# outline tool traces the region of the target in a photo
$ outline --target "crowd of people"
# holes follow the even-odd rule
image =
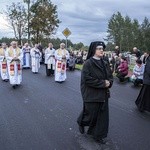
[[[128,61],[126,57],[120,53],[118,45],[115,47],[115,51],[113,57],[110,61],[105,54],[105,43],[101,41],[91,42],[83,67],[81,74],[81,92],[83,100],[83,109],[77,120],[79,126],[79,130],[81,134],[85,134],[85,127],[88,126],[87,134],[92,136],[96,142],[103,144],[107,143],[103,140],[107,137],[109,124],[109,104],[108,106],[110,95],[110,89],[113,84],[113,73],[115,72],[117,77],[119,78],[120,82],[124,82],[125,78],[128,74]],[[9,81],[13,88],[20,85],[22,81],[22,68],[30,68],[34,74],[37,74],[39,71],[42,54],[38,44],[36,44],[31,48],[28,43],[25,43],[22,49],[17,46],[17,42],[12,41],[9,47],[3,42],[0,48],[0,67],[1,77],[3,81],[7,82]],[[136,63],[133,69],[131,80],[135,86],[142,84],[141,90],[135,102],[140,112],[146,111],[150,111],[150,55],[147,53],[141,54],[139,50],[134,46],[133,51],[136,57]],[[55,50],[50,42],[44,52],[44,61],[46,68],[46,76],[55,76],[55,81],[62,84],[66,79],[66,68],[69,67],[72,69],[75,62],[73,53],[69,53],[65,48],[65,44],[61,43],[59,49]]]
[[[39,44],[35,44],[34,47],[31,48],[28,43],[25,43],[23,47],[19,48],[16,41],[12,41],[9,47],[8,47],[6,43],[2,43],[0,46],[0,68],[1,76],[2,80],[6,82],[10,81],[10,83],[14,89],[21,84],[22,80],[22,69],[31,69],[34,74],[36,74],[39,72],[40,64],[42,57],[42,53],[39,47]],[[73,60],[72,56],[65,48],[65,44],[63,43],[60,44],[60,48],[56,50],[53,48],[53,44],[49,43],[47,48],[44,52],[44,57],[46,69],[46,75],[48,76],[55,75],[55,81],[59,83],[65,82],[66,78],[66,73],[67,63],[69,60],[70,64],[69,66],[71,70],[72,69],[71,67],[73,62],[71,61]]]
[[[132,81],[135,86],[137,86],[143,84],[143,79],[144,71],[146,60],[148,57],[149,56],[147,52],[146,52],[142,55],[140,50],[138,50],[135,46],[133,49],[132,55],[133,55],[135,59],[135,63],[132,63],[132,67],[131,65],[129,57],[127,57],[122,53],[120,53],[119,46],[116,46],[113,54],[111,59],[110,60],[111,69],[113,73],[116,73],[116,75],[119,79],[120,82],[128,81]],[[129,70],[129,69],[130,65],[133,69],[130,71]],[[130,76],[129,73],[129,71],[130,72]]]

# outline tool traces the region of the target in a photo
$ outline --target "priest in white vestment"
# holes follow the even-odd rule
[[[61,83],[66,80],[67,76],[66,78],[66,71],[67,59],[69,59],[69,52],[65,49],[65,45],[66,44],[62,43],[61,42],[60,47],[59,49],[55,51],[56,66],[55,73],[55,81]]]
[[[30,55],[31,53],[31,58],[32,72],[36,74],[39,72],[40,64],[40,60],[42,55],[39,49],[38,48],[38,44],[35,44],[35,47],[31,49]]]
[[[31,49],[28,43],[25,43],[22,49],[23,53],[23,68],[25,68],[29,69],[30,67],[31,60],[30,51]]]
[[[2,48],[0,48],[0,67],[1,77],[3,81],[8,82],[9,80],[8,70],[7,65],[6,55],[7,47],[6,43],[2,43]]]
[[[16,86],[20,85],[22,81],[22,65],[23,53],[21,49],[17,46],[17,42],[16,41],[12,41],[14,42],[11,42],[11,46],[8,49],[6,53],[7,64],[8,66],[9,77],[10,83],[13,87],[14,88],[16,88]]]
[[[46,70],[46,74],[47,76],[54,75],[55,65],[55,49],[53,48],[53,44],[51,43],[49,43],[48,47],[45,51],[45,60]]]

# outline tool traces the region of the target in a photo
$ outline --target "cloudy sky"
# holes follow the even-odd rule
[[[75,43],[79,42],[83,42],[84,44],[89,45],[90,42],[96,40],[103,40],[106,36],[107,27],[108,21],[112,15],[118,11],[120,11],[124,16],[128,14],[131,18],[135,18],[139,20],[139,22],[142,22],[145,16],[149,18],[150,20],[150,1],[148,0],[82,0],[52,0],[52,2],[58,6],[58,14],[59,18],[62,22],[59,27],[57,33],[56,37],[63,38],[64,38],[62,32],[66,27],[70,29],[72,33],[69,37],[70,40]],[[6,26],[7,22],[1,14],[0,16],[0,37],[5,36],[9,36],[9,37],[13,35],[13,32]],[[5,9],[6,5],[8,5],[12,2],[21,2],[24,0],[0,0],[1,8]]]

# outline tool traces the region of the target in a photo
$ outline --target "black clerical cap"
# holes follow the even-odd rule
[[[100,41],[94,41],[96,42],[91,42],[90,46],[89,47],[87,58],[88,59],[94,56],[96,49],[97,46],[103,46],[103,47],[105,50],[106,46],[104,42]]]

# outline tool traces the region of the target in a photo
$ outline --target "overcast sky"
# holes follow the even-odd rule
[[[107,27],[108,21],[112,15],[118,11],[120,11],[121,12],[123,16],[128,15],[133,19],[134,18],[138,19],[141,23],[142,22],[145,16],[150,19],[150,1],[148,0],[52,0],[52,2],[58,6],[58,14],[59,18],[62,22],[59,27],[57,33],[56,37],[63,38],[64,38],[62,32],[66,27],[70,29],[72,33],[69,37],[70,40],[75,43],[79,42],[83,42],[84,44],[89,45],[91,41],[98,40],[103,40],[106,36]],[[0,16],[0,37],[5,36],[9,36],[9,37],[13,35],[11,30],[7,27],[6,26],[7,22],[5,21],[1,15]],[[1,8],[5,9],[6,5],[8,5],[12,2],[21,2],[24,0],[0,0]]]

